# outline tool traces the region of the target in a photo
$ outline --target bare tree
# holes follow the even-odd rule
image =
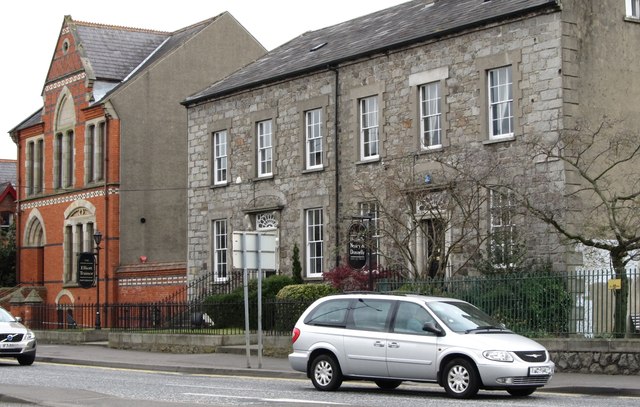
[[[614,321],[614,332],[620,334],[626,332],[629,286],[625,266],[640,249],[640,136],[620,131],[622,123],[604,119],[594,130],[586,126],[567,131],[540,136],[523,137],[512,143],[509,152],[510,160],[502,160],[496,151],[472,144],[460,147],[438,158],[442,165],[457,173],[459,177],[485,188],[509,191],[514,197],[523,213],[533,217],[556,232],[563,244],[580,244],[608,252],[615,277],[621,281],[621,289],[617,291]],[[462,164],[466,161],[475,163],[474,169]]]
[[[351,211],[363,213],[363,208],[375,208],[376,220],[372,250],[382,257],[387,265],[401,265],[407,272],[406,278],[419,279],[448,275],[454,275],[470,267],[471,262],[476,258],[487,233],[481,233],[479,226],[480,209],[485,203],[486,195],[482,194],[476,184],[462,178],[459,173],[449,171],[430,157],[411,156],[385,162],[384,174],[378,174],[370,178],[360,178],[355,182],[356,200],[361,206]]]
[[[616,298],[614,322],[614,332],[620,334],[626,332],[629,286],[626,266],[640,247],[640,139],[637,134],[631,134],[620,129],[623,123],[605,119],[593,130],[587,127],[564,132],[553,142],[533,140],[529,143],[533,152],[545,162],[558,161],[564,165],[566,173],[566,186],[564,193],[563,205],[557,205],[553,208],[536,200],[535,196],[526,193],[520,194],[522,202],[530,213],[552,227],[562,236],[572,242],[578,242],[586,246],[608,252],[615,278],[621,280],[621,289],[616,291]],[[564,210],[567,215],[563,216],[558,209]]]

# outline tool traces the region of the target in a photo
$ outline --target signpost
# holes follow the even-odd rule
[[[78,283],[81,288],[90,288],[95,284],[96,280],[95,254],[90,252],[83,252],[78,255],[77,267],[78,275]]]
[[[275,234],[260,232],[233,232],[233,263],[234,267],[243,269],[244,296],[245,312],[245,335],[247,364],[247,368],[251,368],[250,360],[249,319],[248,288],[248,269],[256,269],[258,276],[258,313],[257,317],[258,329],[258,368],[262,368],[262,269],[276,269],[276,249],[277,243]]]

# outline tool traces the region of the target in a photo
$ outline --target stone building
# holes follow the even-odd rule
[[[64,307],[74,304],[157,301],[184,288],[186,281],[186,171],[187,145],[185,136],[186,118],[180,102],[188,95],[211,84],[267,52],[228,12],[173,32],[166,32],[76,21],[67,15],[63,21],[42,91],[43,106],[9,132],[18,147],[18,207],[17,228],[19,280],[22,287],[35,287],[43,302]],[[95,251],[94,235],[102,235],[95,287],[82,288],[78,280],[78,253]]]
[[[531,139],[554,144],[566,131],[611,117],[619,118],[624,130],[638,129],[638,115],[632,112],[640,99],[636,63],[639,57],[640,11],[636,0],[415,0],[337,25],[303,34],[218,82],[187,98],[189,159],[188,228],[188,272],[192,275],[210,272],[224,279],[233,267],[232,232],[263,231],[276,234],[278,267],[285,273],[290,273],[294,244],[300,247],[304,278],[315,279],[348,259],[348,243],[362,236],[348,236],[354,222],[368,226],[365,246],[372,252],[371,266],[401,267],[414,276],[474,274],[478,259],[487,259],[497,266],[506,266],[519,249],[532,258],[550,261],[557,271],[581,265],[581,255],[546,224],[516,207],[509,187],[537,179],[526,188],[540,203],[550,203],[579,185],[563,161],[531,157]],[[560,214],[576,227],[581,225],[579,201]]]

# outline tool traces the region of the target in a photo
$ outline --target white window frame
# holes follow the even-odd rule
[[[373,228],[369,231],[373,244],[372,246],[373,252],[370,256],[376,260],[374,262],[376,266],[380,266],[381,257],[380,248],[380,243],[382,238],[380,226],[380,221],[379,204],[376,202],[361,202],[358,204],[359,208],[360,216],[372,216],[368,221],[367,228]]]
[[[74,186],[75,158],[75,133],[71,130],[67,131],[63,139],[63,161],[64,165],[63,178],[63,188],[70,188]]]
[[[314,208],[305,210],[305,224],[306,246],[305,254],[306,272],[307,277],[321,277],[323,273],[324,255],[324,236],[323,213],[322,208]]]
[[[640,0],[626,0],[626,16],[633,19],[640,19]]]
[[[94,182],[99,182],[104,180],[104,149],[106,134],[106,121],[101,121],[96,124],[96,130],[94,140],[93,155],[94,153],[93,164],[93,178]]]
[[[27,187],[25,191],[27,196],[42,194],[44,191],[44,139],[41,137],[27,140],[25,170]]]
[[[257,163],[258,177],[267,177],[273,175],[273,146],[272,119],[261,121],[256,123],[257,145]]]
[[[54,166],[53,173],[53,185],[54,189],[61,189],[63,186],[63,151],[64,137],[62,132],[57,132],[54,137],[53,156],[53,162]]]
[[[214,277],[215,281],[227,281],[229,269],[228,268],[228,223],[226,219],[218,219],[212,221],[212,235],[213,237],[212,258]]]
[[[509,191],[500,191],[496,189],[489,189],[490,223],[490,239],[489,241],[491,253],[495,252],[495,243],[492,236],[499,235],[503,237],[499,249],[502,254],[501,262],[497,263],[496,266],[510,266],[507,262],[507,254],[510,258],[513,255],[515,247],[515,241],[516,225],[514,221],[515,211],[515,205],[513,201],[513,194]]]
[[[95,209],[79,206],[74,206],[65,217],[64,225],[63,244],[63,272],[62,277],[63,285],[67,285],[74,286],[78,284],[77,261],[79,253],[84,252],[95,252],[93,235],[96,227],[95,216]]]
[[[306,162],[306,169],[317,169],[323,167],[323,147],[322,124],[322,108],[310,110],[305,112],[306,152],[305,150]]]
[[[419,86],[420,102],[420,121],[421,149],[426,150],[440,148],[442,147],[442,128],[441,121],[442,115],[440,81],[436,81]]]
[[[89,184],[98,182],[104,180],[104,145],[106,125],[105,121],[98,121],[87,124],[85,131],[85,184]]]
[[[85,184],[93,183],[95,180],[95,147],[97,131],[96,123],[88,124],[85,130]]]
[[[495,139],[510,138],[514,136],[514,118],[513,79],[512,66],[509,65],[492,69],[487,71],[488,99],[489,109],[488,119],[490,139]]]
[[[213,152],[213,171],[214,185],[225,185],[228,181],[228,134],[227,130],[213,132],[212,148]]]
[[[379,159],[380,154],[379,143],[380,139],[379,130],[379,116],[378,97],[376,95],[359,99],[360,138],[360,160],[365,161]]]

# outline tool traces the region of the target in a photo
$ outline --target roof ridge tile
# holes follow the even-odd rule
[[[73,24],[89,27],[96,28],[113,29],[134,32],[156,34],[169,35],[173,32],[157,30],[140,28],[125,26],[97,23],[83,21],[79,21],[73,20]]]

